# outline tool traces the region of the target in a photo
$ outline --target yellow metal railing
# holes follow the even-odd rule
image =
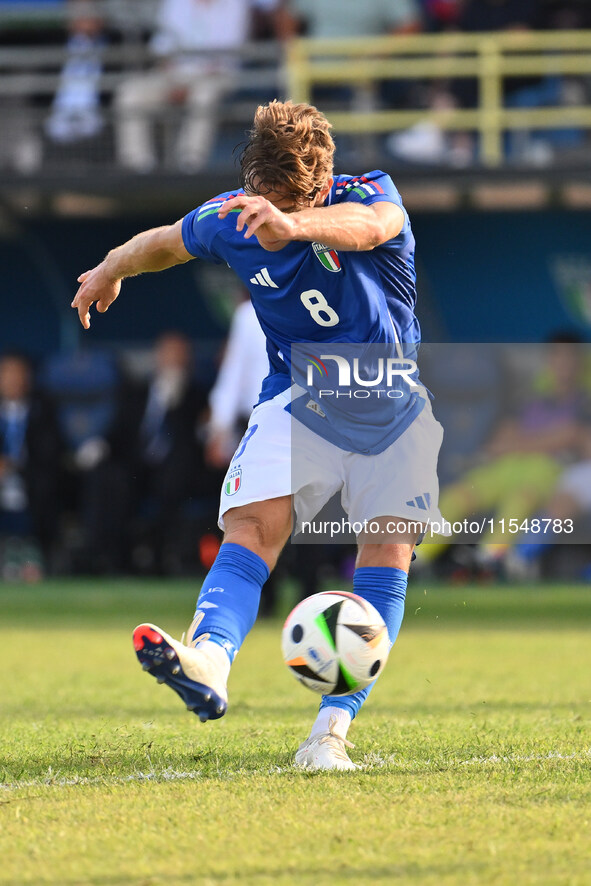
[[[289,96],[296,101],[311,101],[314,86],[348,86],[367,90],[380,80],[437,80],[469,77],[478,82],[478,102],[475,108],[456,108],[441,110],[336,110],[329,113],[335,132],[360,134],[381,133],[404,129],[429,119],[446,131],[475,130],[480,136],[480,159],[491,168],[500,165],[503,158],[503,131],[532,128],[548,130],[571,127],[591,129],[591,104],[528,108],[504,108],[503,103],[503,80],[508,77],[544,77],[549,75],[582,76],[591,75],[591,31],[561,31],[549,32],[508,31],[491,33],[462,33],[411,35],[339,40],[297,39],[290,44],[287,54],[287,83]]]

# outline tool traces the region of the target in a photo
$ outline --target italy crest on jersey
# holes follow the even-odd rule
[[[242,471],[240,467],[230,470],[226,478],[225,487],[225,494],[229,496],[236,494],[240,488],[241,482]]]
[[[331,272],[337,272],[341,270],[341,263],[337,251],[322,244],[317,242],[313,242],[312,247],[316,256],[324,267]]]

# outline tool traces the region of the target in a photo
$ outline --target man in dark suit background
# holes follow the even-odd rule
[[[121,534],[131,549],[132,567],[141,571],[168,573],[178,571],[173,559],[178,552],[181,537],[186,531],[188,505],[191,501],[200,502],[212,497],[217,507],[218,477],[211,477],[211,470],[205,470],[200,431],[207,407],[207,391],[195,381],[193,354],[190,341],[180,332],[167,332],[155,343],[153,375],[146,384],[131,386],[124,391],[109,441],[111,451],[110,462],[119,490],[116,503]],[[108,519],[113,519],[112,501]],[[213,526],[218,513],[213,511]],[[196,552],[198,541],[196,537],[193,544]]]
[[[26,356],[16,352],[4,354],[0,359],[0,539],[2,543],[1,564],[2,574],[5,578],[34,580],[41,577],[44,570],[51,567],[55,543],[59,535],[61,507],[59,492],[59,479],[63,450],[54,405],[50,399],[34,389],[32,367]]]

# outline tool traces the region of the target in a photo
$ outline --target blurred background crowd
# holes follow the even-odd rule
[[[304,88],[310,99],[326,108],[351,111],[414,110],[413,125],[404,126],[404,116],[393,122],[395,132],[381,126],[380,138],[356,139],[341,146],[368,154],[383,151],[402,162],[467,166],[479,162],[480,148],[474,133],[449,124],[450,112],[478,108],[480,69],[470,67],[470,43],[402,42],[398,68],[352,73],[346,41],[365,41],[390,35],[399,37],[471,35],[485,31],[514,37],[504,48],[530,50],[535,44],[519,43],[519,35],[578,31],[591,27],[591,10],[586,0],[371,0],[363,4],[348,0],[92,0],[0,0],[0,49],[2,53],[0,109],[9,128],[0,139],[0,162],[23,173],[33,173],[49,163],[59,169],[72,159],[146,174],[159,170],[174,170],[183,175],[228,162],[229,151],[248,120],[253,103]],[[505,76],[500,87],[500,103],[509,110],[585,106],[590,96],[589,71],[571,64],[564,69],[523,65],[523,76]],[[577,126],[515,130],[504,139],[503,152],[513,160],[546,166],[557,152],[576,159],[585,149],[584,133]],[[307,62],[333,60],[333,71],[328,77],[308,68],[306,86],[301,81],[303,58]],[[302,37],[344,47],[338,54],[319,42],[317,52],[308,40],[303,57],[296,46]],[[534,46],[552,56],[552,40]],[[404,70],[413,63],[417,76]]]
[[[591,164],[588,160],[591,90],[591,3],[581,0],[213,0],[0,0],[0,310],[0,578],[36,580],[47,574],[193,575],[207,569],[218,551],[217,504],[220,484],[266,370],[265,344],[247,299],[224,269],[186,266],[166,278],[129,281],[120,302],[83,337],[69,308],[78,273],[95,264],[110,247],[143,228],[172,221],[217,192],[236,186],[235,152],[258,104],[278,96],[313,101],[334,121],[339,170],[355,174],[377,166],[391,172],[410,210],[418,243],[419,313],[426,341],[442,343],[424,350],[424,375],[447,435],[441,459],[442,512],[451,521],[475,514],[517,519],[521,528],[509,541],[487,534],[459,545],[425,544],[417,560],[416,575],[538,577],[548,575],[588,578],[591,562],[587,544],[591,518],[591,364],[587,344],[591,327]],[[281,565],[310,594],[325,575],[350,576],[353,550],[347,546],[288,546]],[[524,528],[529,518],[576,519],[576,531],[568,540],[554,523],[543,539]],[[273,607],[273,586],[264,605]]]

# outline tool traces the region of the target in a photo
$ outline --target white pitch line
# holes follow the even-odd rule
[[[375,753],[366,754],[361,765],[362,769],[382,768],[388,766],[404,769],[416,766],[415,773],[431,771],[433,767],[442,768],[451,768],[463,766],[510,763],[520,764],[533,762],[566,761],[591,761],[591,748],[583,752],[568,754],[553,751],[543,755],[493,755],[486,757],[474,757],[467,760],[452,759],[444,760],[410,760],[390,755],[385,758]],[[0,790],[11,791],[23,788],[53,786],[58,787],[73,786],[116,785],[147,782],[197,781],[205,777],[201,771],[179,771],[170,768],[157,772],[140,772],[124,776],[90,777],[58,777],[50,772],[43,778],[0,784]],[[270,770],[253,774],[279,774],[301,770],[307,770],[294,766],[274,767]]]
[[[557,752],[550,752],[544,755],[533,755],[523,756],[510,754],[500,756],[495,754],[489,757],[475,757],[465,761],[461,761],[461,765],[474,765],[490,763],[507,763],[516,762],[520,763],[535,762],[557,760],[586,760],[591,758],[591,749],[582,753],[564,754]]]
[[[416,767],[416,771],[430,771],[433,767],[442,768],[450,768],[464,766],[509,763],[549,762],[553,760],[566,761],[586,761],[591,760],[591,748],[582,752],[567,754],[553,751],[543,755],[519,755],[515,754],[474,757],[467,760],[454,759],[440,760],[442,759],[410,760],[392,755],[385,758],[378,754],[372,753],[365,755],[363,764],[366,768],[392,766],[402,769],[407,769],[411,767]]]
[[[112,785],[141,782],[196,781],[203,777],[200,771],[190,772],[177,771],[172,769],[167,769],[159,772],[137,773],[124,776],[89,777],[74,777],[70,778],[54,776],[50,773],[44,778],[0,784],[0,789],[8,791],[26,787],[59,786],[71,786]]]

